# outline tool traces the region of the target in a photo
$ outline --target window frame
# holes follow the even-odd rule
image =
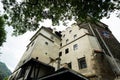
[[[69,52],[69,48],[66,48],[65,50],[65,54],[68,54]]]
[[[74,44],[73,47],[73,49],[74,51],[78,49],[78,44]]]
[[[63,36],[64,39],[65,35],[65,33]]]
[[[71,30],[68,32],[71,33],[73,31]]]
[[[49,53],[45,52],[45,56],[46,55]]]
[[[59,52],[59,57],[62,56],[62,52],[63,51]]]
[[[60,43],[60,47],[62,47],[62,43]]]
[[[45,44],[48,45],[48,42],[46,40]]]
[[[68,43],[69,39],[66,39],[66,45]]]
[[[76,34],[73,36],[75,40],[77,38],[77,34]]]
[[[83,58],[79,58],[78,61],[78,65],[79,69],[83,69],[87,68],[87,65],[85,57],[81,57]]]

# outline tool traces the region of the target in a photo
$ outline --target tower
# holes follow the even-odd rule
[[[30,40],[30,42],[27,46],[27,48],[20,61],[16,67],[15,71],[13,73],[10,78],[10,80],[20,80],[18,79],[23,80],[25,80],[38,79],[38,78],[51,73],[54,72],[54,68],[50,65],[51,61],[55,59],[58,55],[55,53],[58,53],[59,49],[60,38],[60,34],[56,32],[53,33],[53,30],[51,28],[41,27]],[[55,66],[57,66],[56,64]]]
[[[63,54],[61,57],[61,64],[67,64],[69,68],[70,68],[80,73],[81,73],[86,76],[90,79],[92,80],[93,79],[98,80],[96,79],[107,80],[105,79],[113,80],[115,76],[120,74],[119,67],[120,69],[120,66],[118,60],[120,56],[119,54],[120,50],[119,43],[112,34],[110,30],[109,31],[108,26],[100,22],[95,23],[97,24],[87,23],[73,24],[72,27],[68,28],[64,31],[62,33],[62,42],[61,40],[62,45],[60,48],[60,53],[64,53]]]

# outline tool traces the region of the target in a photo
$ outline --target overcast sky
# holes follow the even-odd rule
[[[5,62],[3,63],[7,63],[6,64],[11,71],[13,71],[18,63],[21,57],[26,49],[27,44],[29,43],[29,39],[32,37],[35,32],[28,32],[23,35],[17,37],[13,36],[11,36],[13,30],[12,27],[6,27],[7,35],[7,39],[3,46],[3,47],[0,48],[0,52],[4,53],[1,55],[0,56],[0,61]],[[119,42],[120,42],[120,19],[116,17],[115,13],[114,15],[113,13],[109,19],[107,19],[105,18],[101,20],[103,23],[107,24],[112,32]],[[51,24],[49,20],[44,23],[46,24],[42,23],[42,25],[47,26],[51,26]],[[57,30],[62,30],[66,28],[61,25],[60,27],[57,27]]]

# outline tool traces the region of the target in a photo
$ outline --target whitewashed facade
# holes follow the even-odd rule
[[[116,76],[116,74],[119,75],[119,71],[116,67],[116,65],[110,63],[113,58],[110,56],[107,55],[110,53],[107,51],[108,50],[103,48],[107,46],[102,46],[105,44],[102,44],[101,37],[97,35],[97,33],[94,28],[94,25],[92,25],[87,23],[80,25],[79,25],[75,24],[71,25],[71,27],[66,28],[66,30],[59,32],[57,32],[49,28],[43,27],[40,28],[37,32],[30,40],[31,42],[27,45],[27,49],[21,59],[12,75],[11,74],[10,80],[17,79],[17,77],[21,71],[24,67],[23,65],[27,64],[32,59],[34,59],[44,64],[54,68],[57,70],[64,67],[67,68],[71,69],[78,72],[87,77],[91,80],[113,80]],[[25,77],[32,71],[32,66],[30,65],[31,66],[27,66],[26,70],[23,72],[25,72],[25,76],[21,78],[19,78],[19,80],[23,80],[28,78]],[[50,70],[44,70],[48,67],[46,65],[46,68],[43,67],[39,68],[37,66],[37,70],[42,69],[42,72],[40,72],[44,75],[45,74]],[[101,23],[98,24],[102,25],[101,30],[102,28],[106,29],[105,25]],[[117,66],[120,67],[119,60]],[[106,55],[109,57],[106,58]],[[111,64],[111,68],[110,66]],[[117,72],[118,70],[118,74]]]

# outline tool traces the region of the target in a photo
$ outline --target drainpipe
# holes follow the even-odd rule
[[[93,35],[96,36],[90,24],[91,23],[88,23],[89,27],[92,32]]]

